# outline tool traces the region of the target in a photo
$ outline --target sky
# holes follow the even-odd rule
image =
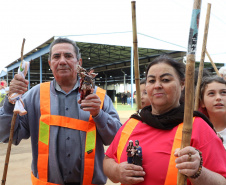
[[[1,56],[0,67],[0,71],[6,66],[20,57],[21,47],[23,38],[26,39],[23,53],[27,53],[53,36],[77,35],[73,38],[81,41],[121,45],[132,45],[132,34],[131,1],[127,0],[116,0],[112,1],[108,0],[50,0],[8,0],[0,2],[0,52]],[[188,38],[193,4],[194,0],[136,0],[136,15],[138,38],[138,47],[146,47],[160,49],[164,49],[165,45],[169,49],[175,49],[187,51]],[[207,44],[207,48],[213,61],[215,62],[226,63],[226,10],[226,5],[225,0],[202,0],[202,2],[196,59],[200,61],[202,47],[204,28],[207,8],[207,4],[211,3],[211,10],[210,21]],[[204,58],[208,62],[208,56]]]

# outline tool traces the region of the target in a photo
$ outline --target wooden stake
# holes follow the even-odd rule
[[[195,57],[197,42],[198,34],[199,20],[200,14],[201,0],[194,0],[194,1],[191,24],[189,37],[188,48],[187,56],[186,69],[185,91],[185,100],[184,117],[184,121],[182,133],[182,138],[181,149],[185,147],[190,145],[191,136],[192,130],[193,117],[194,103],[194,81],[195,61]],[[177,181],[177,185],[184,185],[187,183],[186,178],[186,176],[178,172]]]
[[[215,64],[209,54],[206,48],[206,53],[215,71],[220,78],[221,76]]]
[[[131,1],[132,11],[132,19],[133,35],[133,44],[134,60],[134,66],[135,76],[136,92],[137,106],[137,110],[141,109],[141,102],[140,85],[140,78],[139,65],[138,52],[138,48],[137,43],[138,43],[137,39],[137,35],[136,18],[136,3],[135,1]]]
[[[209,2],[208,4],[206,18],[205,26],[204,31],[203,43],[202,47],[201,58],[199,66],[198,80],[196,85],[195,102],[195,110],[198,111],[199,105],[200,88],[202,80],[204,64],[205,54],[206,50],[207,40],[209,24],[210,17],[211,5]]]
[[[11,150],[12,143],[13,141],[14,129],[17,116],[17,113],[13,113],[13,116],[11,122],[10,134],[9,139],[7,151],[5,161],[4,169],[2,178],[2,182],[1,185],[5,185],[6,181],[8,167],[9,161]],[[23,52],[25,40],[24,38],[23,41],[21,51],[21,63],[23,60]]]

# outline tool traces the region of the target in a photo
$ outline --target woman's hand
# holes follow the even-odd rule
[[[124,162],[119,164],[118,163],[117,169],[117,171],[116,169],[119,178],[119,182],[121,182],[123,184],[136,184],[144,181],[144,178],[145,172],[144,172],[142,167],[137,165],[131,164],[126,163],[128,162]]]
[[[177,158],[175,162],[176,162],[176,167],[178,168],[179,172],[189,177],[193,176],[199,170],[200,162],[201,159],[198,151],[194,148],[190,146],[189,146],[179,150],[181,149],[176,149],[175,154],[174,154]]]
[[[112,182],[117,183],[119,182],[123,184],[136,184],[144,181],[144,178],[145,172],[144,172],[142,167],[137,165],[131,164],[126,163],[128,162],[124,162],[119,164],[113,159],[106,156],[105,155],[103,167],[105,175],[108,176],[108,177]]]

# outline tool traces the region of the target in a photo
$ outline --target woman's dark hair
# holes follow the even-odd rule
[[[167,64],[174,68],[180,80],[183,81],[185,80],[185,64],[180,62],[178,62],[172,58],[167,55],[160,55],[160,56],[156,58],[151,62],[149,64],[146,70],[146,77],[147,79],[148,72],[151,67],[156,64],[163,63]]]
[[[217,76],[206,76],[208,77],[204,77],[202,80],[202,82],[200,88],[200,99],[202,102],[204,95],[205,90],[207,86],[207,85],[213,82],[221,83],[222,84],[226,85],[226,81],[221,77]]]

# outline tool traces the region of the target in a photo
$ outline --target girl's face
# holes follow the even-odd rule
[[[146,87],[146,85],[145,84],[141,84],[140,86],[141,96],[141,108],[145,108],[143,107],[151,105],[150,99],[149,98],[147,94]]]
[[[173,67],[165,63],[161,63],[151,66],[150,68],[147,75],[146,90],[152,106],[152,114],[162,114],[170,110],[179,106],[180,105],[179,101],[181,94],[181,92],[184,88],[184,82],[180,80],[179,76],[178,75]]]
[[[215,82],[211,82],[213,83],[209,83],[206,87],[203,96],[203,101],[201,104],[202,108],[206,108],[207,111],[210,117],[212,115],[216,116],[216,112],[218,114],[225,114],[226,112],[226,85],[221,83]]]

